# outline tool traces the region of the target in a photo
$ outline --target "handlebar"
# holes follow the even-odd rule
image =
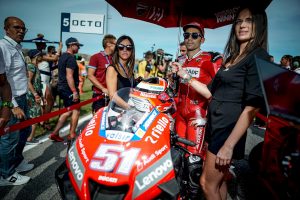
[[[183,144],[189,146],[193,147],[197,145],[193,142],[184,138],[178,136],[178,134],[173,131],[171,131],[171,139],[173,144],[176,144],[178,142]]]
[[[178,136],[177,141],[181,143],[192,147],[196,146],[197,145],[193,142],[184,138],[182,138]]]

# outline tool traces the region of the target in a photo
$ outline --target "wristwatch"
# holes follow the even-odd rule
[[[13,103],[9,101],[3,101],[0,103],[0,107],[7,107],[11,109],[14,107]]]

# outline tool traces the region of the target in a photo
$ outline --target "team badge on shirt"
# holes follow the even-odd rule
[[[186,67],[185,69],[189,74],[190,75],[194,78],[199,78],[200,76],[200,68],[196,67]]]

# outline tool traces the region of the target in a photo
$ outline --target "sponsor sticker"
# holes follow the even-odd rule
[[[135,199],[136,198],[155,185],[163,178],[173,170],[173,165],[171,157],[170,151],[158,160],[153,164],[136,176],[133,192],[133,199]]]
[[[106,137],[106,133],[105,135],[106,129],[106,119],[107,113],[107,109],[106,107],[103,111],[103,113],[101,118],[101,122],[99,131],[99,135],[103,137]]]
[[[216,13],[215,14],[217,21],[217,23],[227,22],[231,22],[235,17],[235,15],[237,11],[239,8],[240,7],[235,7],[235,8],[224,10],[220,12]]]
[[[157,96],[158,95],[144,92],[140,92],[140,96],[148,98],[156,98]]]
[[[82,156],[85,160],[86,163],[90,162],[89,161],[89,159],[87,155],[85,150],[86,150],[84,145],[82,141],[83,140],[81,134],[78,138],[79,145],[80,149],[80,152]]]
[[[98,178],[98,180],[107,182],[116,183],[118,182],[118,178],[105,176],[100,175]]]
[[[141,128],[144,130],[147,130],[156,117],[159,113],[159,111],[155,109],[152,110],[152,111],[148,116],[145,121],[141,124]]]
[[[186,67],[185,69],[189,74],[190,75],[194,78],[199,78],[200,76],[200,68],[194,67]]]
[[[145,140],[147,142],[151,142],[153,144],[157,143],[158,140],[164,131],[168,126],[169,122],[169,119],[164,116],[158,120],[156,125],[152,128],[151,133],[151,134],[146,137]]]
[[[127,142],[131,140],[131,139],[134,135],[134,134],[126,132],[114,130],[107,130],[106,133],[106,138],[109,140],[111,140],[123,142]]]
[[[68,161],[70,165],[70,169],[72,174],[73,174],[74,178],[79,189],[81,189],[82,184],[83,182],[83,178],[85,173],[85,169],[81,161],[80,156],[79,156],[76,148],[75,147],[76,143],[74,143],[72,147],[70,149],[68,155]]]

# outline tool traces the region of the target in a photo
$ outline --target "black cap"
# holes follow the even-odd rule
[[[200,32],[202,35],[203,37],[204,35],[204,27],[200,24],[196,22],[192,22],[183,26],[183,30],[185,33],[186,29],[187,29],[191,27],[197,28]]]
[[[79,46],[83,46],[83,45],[79,43],[79,41],[75,38],[71,37],[66,40],[66,45],[68,46],[74,44],[78,44]]]

